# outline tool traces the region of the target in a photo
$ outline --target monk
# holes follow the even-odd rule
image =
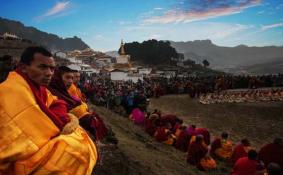
[[[270,163],[269,165],[268,163],[267,170],[267,175],[282,175],[283,173],[283,172],[279,165],[275,163]]]
[[[69,88],[68,89],[68,93],[72,96],[79,98],[81,101],[86,102],[85,96],[83,95],[81,91],[78,87],[78,84],[80,80],[80,72],[76,70],[73,70],[73,82]]]
[[[85,129],[90,133],[91,133],[91,136],[94,136],[96,140],[100,140],[104,138],[106,135],[108,131],[103,121],[95,112],[91,113],[89,112],[87,104],[82,101],[78,98],[74,96],[71,96],[67,90],[73,83],[73,70],[65,66],[61,66],[56,69],[53,77],[49,86],[48,85],[48,89],[60,99],[66,101],[68,105],[68,111],[78,117],[81,126]]]
[[[237,145],[234,149],[231,157],[231,161],[234,163],[236,163],[239,158],[246,157],[248,156],[248,150],[249,152],[252,148],[249,141],[250,140],[244,139],[240,141],[242,142],[241,143]]]
[[[202,144],[203,140],[203,136],[202,135],[198,135],[197,134],[196,139],[193,143],[191,143],[188,149],[187,162],[188,163],[197,167],[200,169],[203,169],[200,163],[201,159],[205,157],[209,149]]]
[[[159,142],[161,142],[169,145],[173,145],[175,141],[176,137],[174,135],[171,130],[172,128],[171,124],[169,123],[168,122],[166,126],[157,127],[157,128],[154,134],[154,138]]]
[[[195,131],[196,135],[202,135],[204,138],[204,142],[206,145],[210,145],[210,135],[209,131],[205,128],[196,128]]]
[[[79,126],[78,121],[75,116],[67,113],[67,107],[65,102],[59,100],[50,93],[45,87],[49,84],[54,73],[55,63],[50,52],[41,47],[29,47],[23,53],[20,60],[20,65],[16,71],[10,72],[6,81],[0,84],[0,94],[1,98],[0,105],[0,131],[1,135],[0,140],[0,174],[6,175],[13,174],[17,175],[40,174],[62,174],[90,175],[97,160],[97,151],[95,146],[85,131]]]
[[[275,139],[274,139],[273,143],[268,144],[262,147],[259,152],[259,159],[261,160],[267,165],[272,162],[275,163],[277,163],[283,170],[283,143],[281,138],[277,138]]]
[[[233,145],[232,141],[228,138],[228,133],[224,132],[221,134],[221,138],[217,138],[212,142],[211,147],[210,154],[215,157],[222,159],[230,159],[230,158],[232,154],[233,148],[232,150]]]
[[[145,119],[145,132],[149,134],[151,136],[153,136],[157,128],[156,124],[156,120],[160,117],[156,114],[151,114],[150,117]]]
[[[243,157],[237,160],[232,171],[231,175],[264,175],[264,168],[257,159],[258,154],[257,153],[255,150],[250,150],[248,153],[248,157]]]
[[[185,126],[183,126],[182,125],[181,130],[180,134],[177,137],[175,145],[175,149],[176,148],[184,152],[187,152],[189,145],[189,144],[191,137],[188,133]]]

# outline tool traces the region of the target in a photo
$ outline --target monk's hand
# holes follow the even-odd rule
[[[70,122],[66,124],[61,132],[61,134],[66,135],[73,133],[79,126],[79,121],[77,117],[75,115],[68,113],[68,114],[70,118]]]

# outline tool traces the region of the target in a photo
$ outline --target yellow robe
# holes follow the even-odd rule
[[[73,83],[69,89],[68,88],[68,93],[72,96],[74,96],[80,99],[81,101],[81,105],[80,105],[76,107],[71,110],[70,109],[70,113],[71,113],[78,117],[79,119],[83,117],[84,115],[89,114],[88,109],[88,108],[87,104],[83,101],[81,92],[79,88],[77,88]]]
[[[231,158],[233,150],[233,142],[230,140],[226,140],[222,139],[221,144],[222,147],[215,150],[215,154],[220,158],[224,159],[228,159]]]
[[[68,135],[60,135],[60,131],[40,108],[37,104],[32,92],[26,81],[19,75],[15,72],[11,72],[6,81],[0,84],[0,134],[0,174],[12,174],[21,175],[34,174],[39,175],[48,174],[71,175],[90,175],[97,160],[97,151],[95,146],[84,130],[79,127],[72,133]],[[53,97],[49,92],[47,105],[51,105]]]
[[[71,95],[76,97],[82,100],[83,101],[84,100],[81,92],[79,88],[75,86],[77,85],[73,84],[72,84],[70,88],[68,89],[68,93]]]

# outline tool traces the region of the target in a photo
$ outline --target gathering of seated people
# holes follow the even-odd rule
[[[173,146],[177,149],[183,152],[187,152],[187,163],[192,166],[194,166],[203,171],[208,171],[217,169],[217,161],[227,162],[228,165],[231,165],[231,175],[251,175],[256,174],[258,175],[275,174],[283,168],[283,144],[282,139],[276,138],[273,143],[268,144],[264,146],[257,152],[248,139],[244,139],[235,145],[227,132],[223,132],[220,137],[215,137],[211,143],[211,136],[209,131],[205,128],[197,127],[194,125],[185,126],[180,118],[172,114],[163,114],[159,111],[157,109],[150,113],[151,112],[146,113],[139,108],[135,108],[129,116],[129,119],[135,124],[141,127],[148,134],[153,137],[156,141]]]
[[[199,101],[202,104],[226,103],[233,103],[252,102],[259,102],[278,101],[283,101],[283,88],[277,88],[275,89],[248,90],[240,91],[224,91],[220,93],[213,93],[205,94],[200,96]]]
[[[274,142],[264,146],[257,152],[246,138],[238,144],[234,145],[228,133],[224,132],[211,142],[211,135],[207,128],[197,127],[193,125],[184,125],[183,120],[173,114],[163,114],[158,110],[147,112],[148,97],[158,97],[164,94],[179,93],[189,93],[191,97],[200,96],[201,104],[219,103],[225,98],[230,102],[257,100],[261,101],[270,100],[283,100],[283,89],[265,92],[255,91],[251,93],[205,95],[221,81],[215,77],[207,78],[211,83],[206,90],[199,82],[202,78],[174,79],[154,79],[146,78],[138,83],[128,82],[94,81],[88,81],[83,75],[81,80],[80,73],[65,66],[57,66],[50,52],[42,47],[34,46],[28,48],[23,52],[19,63],[15,70],[8,68],[0,82],[0,113],[1,117],[0,128],[0,174],[74,174],[78,175],[91,174],[98,160],[97,143],[107,136],[109,131],[102,118],[94,111],[90,111],[87,101],[100,100],[111,108],[122,106],[125,113],[133,123],[143,128],[146,133],[153,137],[156,141],[173,146],[180,151],[187,152],[186,160],[189,165],[194,166],[203,171],[209,171],[217,168],[217,161],[233,162],[234,166],[231,171],[232,175],[243,175],[264,174],[273,175],[282,174],[283,164],[283,146],[282,139],[276,138]],[[269,80],[273,78],[277,79],[279,77],[263,77]],[[9,63],[11,58],[5,57]]]

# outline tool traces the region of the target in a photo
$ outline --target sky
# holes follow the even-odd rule
[[[4,18],[20,21],[27,26],[32,26],[42,31],[55,34],[63,38],[77,36],[81,38],[85,42],[93,49],[99,51],[110,51],[118,49],[122,39],[126,42],[131,42],[136,41],[140,42],[151,39],[179,41],[186,41],[210,39],[216,45],[233,47],[242,44],[250,46],[265,46],[270,45],[283,46],[283,0],[119,0],[17,0],[0,0],[0,16]]]

